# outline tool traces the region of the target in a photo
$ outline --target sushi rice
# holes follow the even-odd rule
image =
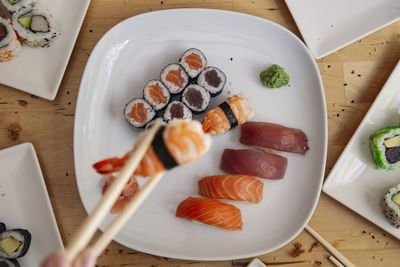
[[[174,119],[192,119],[192,113],[188,107],[184,104],[182,102],[176,101],[172,101],[167,107],[165,111],[163,116],[165,121],[169,122],[170,121]]]
[[[374,162],[376,163],[376,167],[385,169],[392,170],[400,168],[400,160],[390,163],[387,158],[387,153],[388,149],[385,145],[384,142],[387,140],[400,135],[400,126],[390,126],[380,130],[376,133],[370,136],[370,148]]]
[[[204,55],[201,51],[195,48],[191,48],[191,49],[186,50],[182,56],[179,61],[180,65],[184,68],[190,78],[194,78],[197,77],[200,72],[206,67],[207,63],[206,57]]]
[[[144,99],[138,98],[134,98],[136,99],[133,99],[127,103],[124,109],[124,115],[128,123],[132,126],[137,128],[141,128],[143,127],[155,117],[156,113],[149,103],[147,103]],[[134,108],[140,109],[143,108],[143,110],[136,111],[135,109],[135,114],[139,114],[137,116],[141,115],[143,111],[146,117],[144,118],[138,118],[143,120],[144,121],[139,121],[133,116],[133,112],[132,112]]]
[[[185,70],[178,64],[173,63],[166,66],[164,68],[161,73],[161,80],[166,87],[167,87],[171,94],[177,94],[183,91],[183,90],[186,86],[188,84],[189,78]]]
[[[0,62],[3,62],[8,61],[16,57],[20,54],[22,46],[14,29],[11,24],[10,20],[6,19],[0,17],[0,27],[2,27],[5,31],[5,35],[4,37],[0,39]]]
[[[149,104],[151,104],[156,111],[163,109],[169,102],[170,100],[170,94],[168,90],[161,81],[157,80],[150,80],[146,85],[144,88],[143,92],[144,98]],[[157,91],[156,95],[152,94],[151,95],[151,90]]]
[[[393,201],[393,196],[399,193],[400,193],[400,184],[398,184],[398,185],[391,188],[387,191],[382,200],[381,203],[382,210],[386,218],[387,218],[391,225],[399,229],[400,229],[400,206]]]
[[[226,77],[224,73],[219,69],[215,67],[210,66],[203,70],[199,75],[197,80],[197,84],[198,84],[206,89],[211,95],[212,96],[216,96],[220,94],[222,92],[226,82]]]
[[[182,95],[182,102],[187,106],[194,112],[192,113],[200,113],[204,111],[205,111],[208,106],[209,105],[211,96],[210,96],[209,92],[202,87],[198,85],[194,84],[187,86]]]
[[[27,7],[33,6],[37,1],[38,0],[1,0],[1,4],[10,12],[12,13],[17,11],[22,8]]]

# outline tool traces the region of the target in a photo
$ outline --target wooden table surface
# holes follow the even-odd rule
[[[213,8],[237,11],[250,14],[271,20],[284,26],[301,38],[298,28],[283,1],[275,0],[186,0],[166,0],[162,1],[148,0],[93,0],[89,8],[56,99],[50,102],[0,84],[0,149],[30,141],[35,147],[43,172],[63,241],[68,241],[86,215],[78,194],[74,173],[73,152],[73,131],[75,107],[80,82],[88,57],[98,40],[113,26],[123,20],[135,15],[155,10],[188,7]],[[390,74],[399,59],[400,53],[400,20],[336,52],[317,61],[324,82],[328,114],[329,136],[326,176],[331,169]],[[316,210],[309,224],[357,266],[400,266],[400,242],[376,226],[326,195],[322,193]],[[99,259],[98,266],[245,266],[251,259],[220,262],[197,262],[163,258],[133,251],[113,242]],[[267,262],[282,262],[304,260],[309,262],[302,264],[280,266],[334,266],[326,257],[330,255],[322,246],[308,252],[309,247],[316,241],[304,231],[286,246],[277,251],[258,257]],[[19,137],[15,142],[9,137],[8,128],[12,123],[18,123],[22,129]],[[306,252],[296,259],[291,256],[295,242],[301,242]]]

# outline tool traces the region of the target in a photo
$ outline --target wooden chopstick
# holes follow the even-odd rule
[[[355,267],[355,265],[351,263],[348,259],[337,250],[327,241],[322,237],[313,229],[310,226],[306,225],[305,228],[306,231],[310,234],[317,240],[333,255],[334,255],[337,260],[338,260],[347,267]]]
[[[66,253],[70,261],[74,261],[79,252],[84,249],[92,238],[99,225],[104,219],[119,196],[124,187],[144,156],[154,137],[161,125],[161,121],[156,121],[156,123],[148,130],[140,134],[134,150],[129,158],[120,171],[118,176],[105,193],[93,211],[85,220],[81,225],[66,248]],[[102,242],[105,242],[109,237],[108,237]]]
[[[331,256],[329,256],[328,259],[338,267],[344,267],[344,265],[338,261],[335,257]]]

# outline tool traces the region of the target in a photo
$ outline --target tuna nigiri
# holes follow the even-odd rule
[[[240,175],[221,175],[211,176],[205,177],[198,181],[199,189],[199,194],[203,196],[208,197],[219,199],[233,200],[240,201],[246,201],[255,203],[259,203],[262,199],[263,191],[263,183],[256,178],[252,176],[244,175],[238,174]]]
[[[205,198],[199,198],[189,197],[180,203],[176,211],[176,217],[178,217],[194,221],[197,221],[201,223],[218,227],[227,230],[233,231],[242,229],[242,224],[241,213],[239,209],[231,204],[223,203],[219,201],[211,199]]]
[[[286,127],[278,124],[263,122],[247,122],[241,126],[241,131],[240,142],[245,145],[261,147],[281,151],[303,154],[303,155],[309,150],[308,143],[308,139],[305,133],[299,129],[291,128]]]
[[[282,156],[266,152],[254,150],[245,149],[241,150],[225,149],[223,153],[221,161],[220,168],[225,171],[236,174],[241,174],[250,175],[262,178],[272,179],[274,180],[283,178],[287,167],[287,159]]]
[[[241,94],[235,95],[227,99],[227,101],[223,103],[219,106],[207,112],[204,119],[202,123],[203,129],[205,133],[214,134],[222,134],[228,131],[236,126],[244,123],[251,119],[254,114],[253,108],[249,102],[247,97]]]

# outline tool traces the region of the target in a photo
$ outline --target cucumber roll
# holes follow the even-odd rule
[[[370,148],[372,156],[377,168],[381,168],[389,170],[400,168],[400,126],[390,126],[380,130],[376,133],[370,136]]]
[[[383,198],[381,202],[382,209],[385,216],[391,224],[395,227],[399,229],[400,227],[400,184],[398,184],[398,185],[391,188],[387,191]]]
[[[15,230],[10,230],[0,233],[0,258],[11,259],[18,258],[24,256],[27,252],[29,248],[31,240],[31,235],[28,230],[20,229],[13,229]]]
[[[20,54],[20,51],[22,46],[9,20],[0,17],[0,62],[5,62],[10,60],[16,57]]]
[[[12,15],[12,22],[18,35],[24,40],[24,42],[31,46],[38,47],[48,47],[56,39],[60,36],[60,32],[58,31],[56,23],[53,17],[49,12],[47,8],[44,8],[39,5],[35,5],[34,7],[26,7],[20,9]]]
[[[34,5],[37,1],[35,0],[1,0],[1,4],[11,13],[15,12],[24,7],[29,7]]]

